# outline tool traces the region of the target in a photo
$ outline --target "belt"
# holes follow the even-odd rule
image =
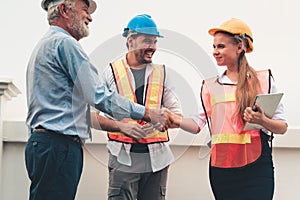
[[[78,135],[67,135],[57,132],[43,128],[39,126],[38,127],[33,129],[33,131],[34,133],[41,132],[57,136],[63,137],[68,139],[77,143],[82,144],[82,141]]]
[[[147,144],[145,144],[135,143],[131,145],[131,147],[130,152],[137,153],[149,153],[149,149]]]

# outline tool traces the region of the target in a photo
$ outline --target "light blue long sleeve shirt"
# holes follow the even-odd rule
[[[79,43],[70,34],[60,27],[55,26],[51,26],[49,30],[40,41],[33,52],[28,64],[27,73],[27,99],[28,109],[27,124],[30,130],[40,125],[47,129],[70,135],[77,135],[83,139],[90,138],[89,117],[89,105],[90,105],[103,112],[107,113],[117,119],[127,118],[142,119],[146,109],[142,106],[134,103],[112,91],[102,84],[97,73],[96,69],[90,62],[88,57]]]

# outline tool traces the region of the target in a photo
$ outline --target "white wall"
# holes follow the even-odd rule
[[[150,13],[162,30],[169,30],[183,35],[202,48],[211,59],[212,43],[212,37],[207,34],[208,29],[215,26],[232,17],[240,18],[249,24],[254,34],[254,52],[248,55],[249,63],[257,69],[266,68],[272,68],[277,87],[285,93],[284,101],[290,127],[300,127],[300,122],[296,117],[300,110],[297,105],[300,100],[298,93],[300,88],[296,77],[300,70],[298,53],[300,29],[299,23],[300,15],[298,11],[300,3],[296,0],[255,0],[247,2],[235,0],[226,0],[204,1],[188,0],[182,1],[166,0],[162,1],[158,0],[147,1],[133,0],[117,0],[115,1],[98,1],[98,9],[93,15],[93,21],[90,25],[91,36],[80,41],[85,49],[90,55],[98,47],[115,36],[120,34],[130,18],[139,13]],[[40,7],[40,0],[28,1],[2,1],[1,6],[2,31],[0,33],[2,40],[0,50],[1,59],[0,76],[13,78],[16,85],[22,91],[22,95],[8,103],[4,109],[5,119],[22,121],[26,118],[25,81],[25,74],[27,62],[35,45],[44,32],[48,29],[46,14]],[[183,67],[162,52],[158,52],[155,57],[155,61],[164,63],[176,71],[180,71]],[[190,88],[197,93],[200,80],[189,81]],[[189,69],[181,77],[187,79],[193,75],[193,71]],[[172,56],[182,60],[182,55],[173,52]],[[166,36],[161,42],[170,40],[174,38]],[[100,59],[105,60],[106,55],[98,55]],[[203,66],[196,66],[204,71],[208,69]],[[125,42],[117,45],[124,46]],[[193,54],[192,49],[187,51]],[[172,51],[172,46],[167,50]],[[115,47],[106,47],[110,49]]]

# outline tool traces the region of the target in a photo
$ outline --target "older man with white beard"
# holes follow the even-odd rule
[[[82,146],[85,140],[90,138],[90,106],[113,116],[117,119],[130,118],[138,120],[142,119],[152,123],[161,124],[162,129],[166,129],[170,123],[167,111],[147,109],[143,106],[134,103],[112,91],[100,83],[96,68],[91,64],[87,55],[82,48],[78,41],[89,34],[88,26],[92,19],[91,15],[96,9],[96,3],[92,0],[43,0],[41,4],[43,9],[48,13],[49,30],[41,39],[33,52],[28,64],[27,75],[27,96],[28,110],[27,123],[29,130],[29,136],[25,151],[26,168],[31,182],[29,199],[71,200],[75,197],[83,166],[83,155]],[[142,132],[142,128],[136,130]]]

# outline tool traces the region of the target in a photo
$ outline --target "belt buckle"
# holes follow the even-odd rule
[[[69,138],[75,142],[76,142],[81,144],[82,142],[80,138],[78,137],[80,136],[68,136]]]

